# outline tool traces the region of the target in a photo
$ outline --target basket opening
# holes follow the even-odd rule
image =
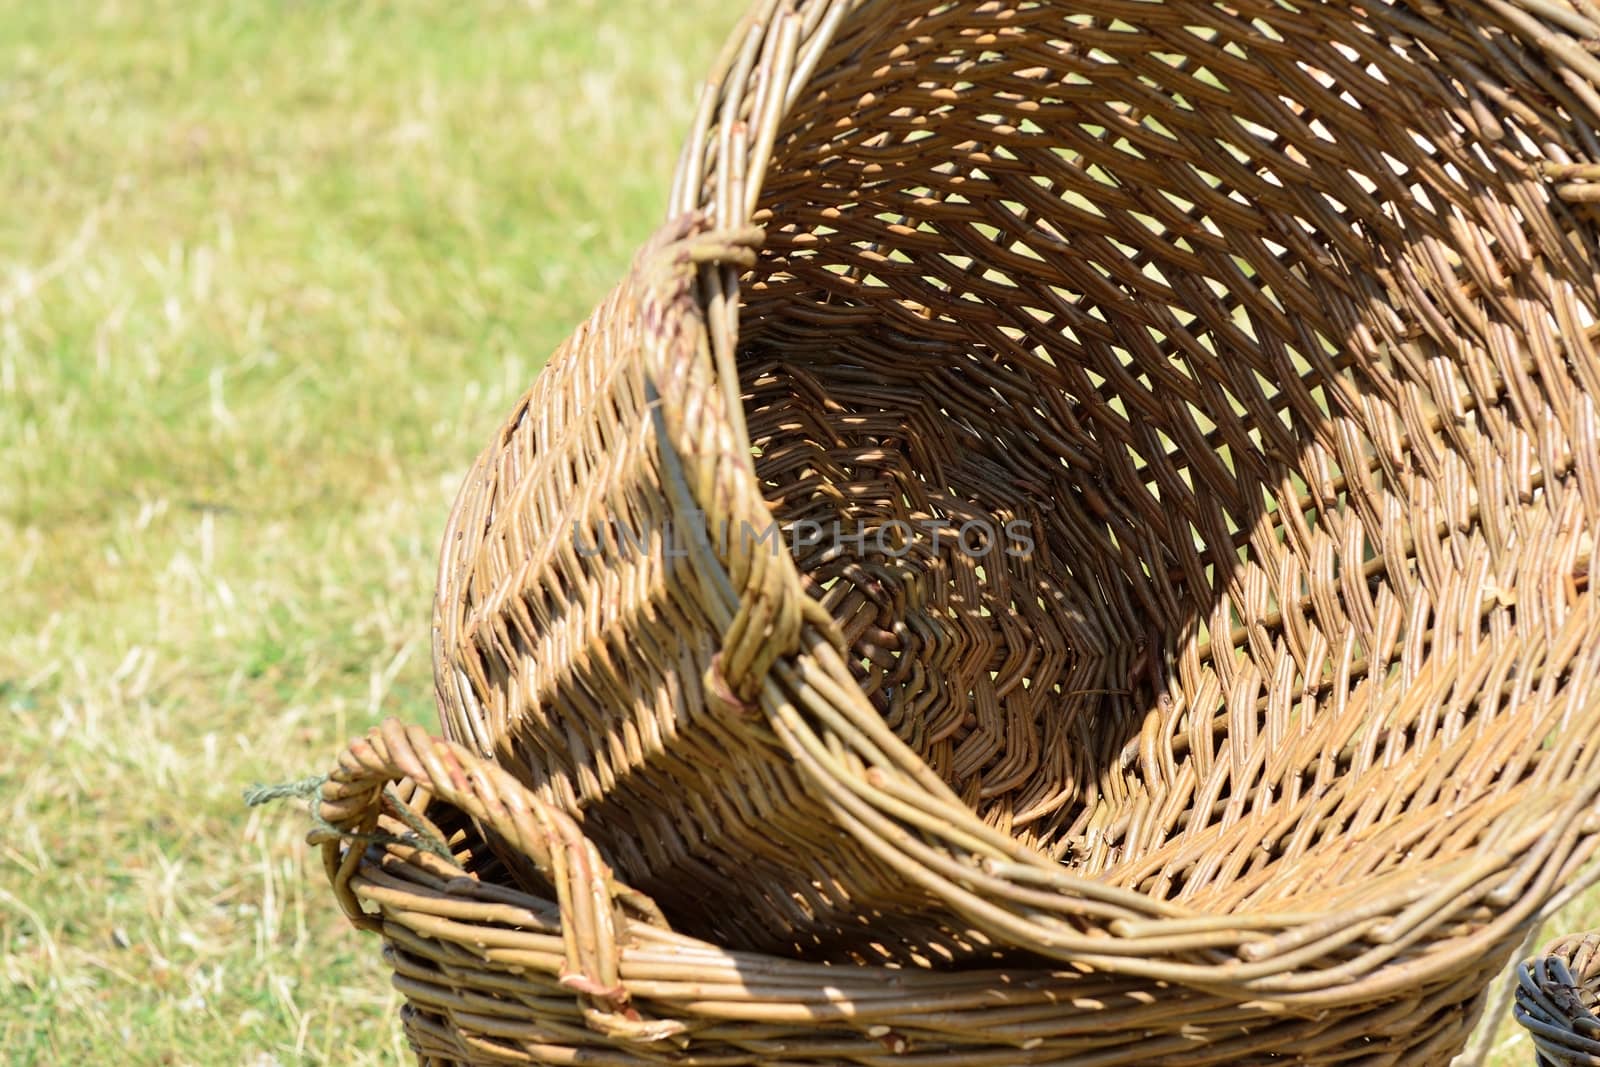
[[[759,259],[741,281],[740,381],[760,489],[789,536],[800,572],[847,636],[858,684],[886,721],[985,821],[1074,872],[1211,914],[1316,912],[1446,869],[1482,847],[1548,857],[1521,834],[1592,767],[1590,590],[1600,372],[1595,204],[1558,196],[1542,164],[1600,158],[1592,110],[1491,7],[1313,4],[993,3],[904,2],[852,6],[827,36],[771,145],[730,163],[718,154],[766,144],[770,69],[734,64],[722,128],[684,156],[719,220],[744,196],[720,181],[761,170]],[[708,687],[725,634],[701,603],[701,572],[652,552],[566,553],[565,523],[668,517],[645,419],[635,333],[660,324],[628,313],[636,277],[581,330],[468,480],[441,568],[441,699],[453,730],[575,816],[618,872],[656,899],[675,927],[723,944],[826,958],[949,963],[993,950],[931,880],[912,877],[807,778],[769,718],[746,715]],[[962,862],[966,844],[888,808],[882,817]],[[707,382],[707,365],[683,344],[679,381]],[[976,522],[997,535],[987,550],[961,528]]]
[[[1513,260],[1534,226],[1512,184],[1541,133],[1512,116],[1491,146],[1469,140],[1463,86],[1441,82],[1420,43],[1381,44],[1357,9],[1322,23],[1240,21],[1222,8],[1185,7],[1191,25],[1140,23],[1043,7],[962,13],[959,28],[931,13],[924,32],[842,40],[854,79],[805,99],[781,130],[758,213],[768,241],[745,285],[739,364],[758,477],[777,518],[822,536],[792,535],[796,562],[850,640],[858,682],[887,721],[984,819],[1073,867],[1173,898],[1266,881],[1277,843],[1245,862],[1257,879],[1225,863],[1196,865],[1175,846],[1245,817],[1258,790],[1295,795],[1415,754],[1480,713],[1476,694],[1451,690],[1423,717],[1364,715],[1331,757],[1269,767],[1256,738],[1332,731],[1328,712],[1393,701],[1421,678],[1446,606],[1433,599],[1478,564],[1450,554],[1451,533],[1488,523],[1489,482],[1468,486],[1489,442],[1540,452],[1497,371],[1494,331],[1556,324],[1565,304],[1592,328],[1593,302],[1564,283],[1530,285]],[[973,523],[1025,533],[1031,552],[985,551],[929,532]],[[1313,848],[1371,817],[1350,805],[1294,848]],[[1463,624],[1474,635],[1508,623],[1513,605],[1490,602]],[[1529,469],[1571,470],[1571,458],[1545,449]],[[1578,388],[1555,362],[1542,391]],[[1484,312],[1490,285],[1510,295]],[[976,45],[991,30],[1005,46]]]

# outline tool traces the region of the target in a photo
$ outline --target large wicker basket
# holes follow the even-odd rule
[[[1588,576],[1600,504],[1600,59],[1600,11],[1588,0],[1451,3],[766,1],[735,31],[680,161],[668,222],[617,290],[557,354],[471,472],[450,522],[439,579],[434,663],[449,746],[410,764],[390,745],[347,786],[373,804],[377,780],[409,775],[432,795],[405,810],[455,831],[465,879],[440,855],[329,849],[347,905],[374,904],[412,1005],[412,1036],[446,1062],[701,1063],[1437,1063],[1461,1042],[1487,980],[1600,845],[1600,608]],[[505,819],[534,811],[592,879],[547,903],[575,868]],[[564,957],[517,940],[562,936]]]
[[[1518,965],[1514,1015],[1519,1023],[1526,1028],[1538,1052],[1537,1067],[1593,1067],[1600,1064],[1600,931],[1563,938],[1546,947],[1539,955]]]

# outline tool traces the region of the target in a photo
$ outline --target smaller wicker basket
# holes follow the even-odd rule
[[[1482,1008],[1482,992],[1507,946],[1493,945],[1478,962],[1395,991],[1394,997],[1309,1012],[1178,984],[1154,983],[1052,963],[953,971],[825,964],[729,950],[672,931],[649,898],[620,883],[570,817],[542,801],[507,772],[454,743],[392,720],[350,744],[321,790],[319,827],[312,833],[343,909],[357,926],[380,933],[396,987],[407,999],[401,1018],[421,1067],[494,1067],[505,1064],[567,1064],[591,1067],[848,1067],[1265,1067],[1270,1064],[1441,1067],[1465,1039]],[[544,883],[537,891],[519,887],[499,858],[519,852]]]
[[[1518,1022],[1528,1030],[1538,1052],[1537,1067],[1600,1067],[1600,931],[1560,939],[1518,967],[1514,1013]]]

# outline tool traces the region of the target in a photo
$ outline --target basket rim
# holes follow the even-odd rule
[[[349,743],[319,793],[309,843],[318,847],[336,895],[353,924],[382,935],[394,951],[414,953],[426,940],[466,950],[436,980],[461,990],[496,990],[495,975],[532,970],[553,978],[577,1000],[588,1029],[625,1048],[688,1041],[705,1025],[761,1023],[855,1030],[861,1054],[903,1051],[906,1033],[931,1033],[1016,1049],[1019,1064],[1041,1043],[1040,1033],[1066,1033],[1065,1002],[1110,1010],[1148,1005],[1148,984],[1126,975],[1087,971],[1053,962],[956,970],[838,965],[724,948],[674,931],[649,899],[618,882],[570,816],[543,802],[512,775],[463,746],[391,717]],[[1327,1022],[1370,998],[1355,997],[1340,1005],[1307,1005],[1246,995],[1229,988],[1161,983],[1162,1014],[1110,1064],[1144,1064],[1163,1041],[1171,1052],[1193,1048],[1192,1025],[1219,1027],[1248,1049],[1261,1028],[1319,1018]],[[553,889],[550,896],[480,879],[461,859],[482,844],[484,830],[502,835],[524,850]],[[1453,1004],[1463,996],[1461,975],[1413,975],[1405,991],[1417,1003]],[[440,803],[469,818],[479,836],[445,841],[430,813]],[[1305,1036],[1304,1049],[1343,1040],[1341,1027],[1327,1026]],[[399,983],[408,996],[423,990],[413,976]],[[1091,1011],[1078,1025],[1091,1024],[1100,1011]],[[512,950],[503,960],[485,949]],[[429,964],[420,957],[405,972]]]

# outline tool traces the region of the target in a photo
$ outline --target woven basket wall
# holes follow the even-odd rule
[[[1293,1052],[1299,1062],[1437,1063],[1465,1033],[1484,983],[1600,843],[1600,611],[1588,575],[1600,498],[1600,228],[1600,14],[1588,0],[1499,0],[1443,4],[762,2],[731,38],[685,147],[666,224],[615,292],[561,349],[471,471],[449,524],[438,586],[435,659],[444,725],[461,750],[510,774],[494,793],[560,816],[623,881],[661,906],[628,920],[693,954],[741,950],[741,977],[790,958],[935,969],[957,962],[1089,983],[1095,1024],[1060,1020],[1026,1060],[1000,1031],[950,1022],[967,1046],[1006,1048],[991,1059],[939,1059],[940,1023],[916,1026],[926,1063],[1211,1063]],[[762,1061],[737,1058],[809,1011],[797,984],[755,995],[724,973],[703,1047],[710,1062],[881,1062],[850,1043]],[[507,890],[546,900],[550,861],[483,823]],[[917,532],[976,523],[1028,532],[1032,551],[1010,553]],[[470,952],[429,979],[507,996]],[[859,543],[755,540],[774,521],[862,535]],[[1111,1026],[1174,1042],[1100,1059]],[[645,1019],[702,1019],[680,990],[641,1010]],[[1008,1036],[1043,1018],[1031,985]],[[394,934],[398,962],[436,959]],[[540,1040],[589,1041],[570,1019]],[[994,978],[989,994],[1011,1004],[1017,979]]]

